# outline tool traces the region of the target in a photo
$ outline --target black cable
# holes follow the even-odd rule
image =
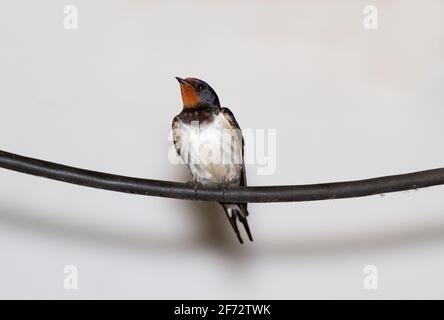
[[[181,199],[228,202],[283,202],[306,201],[359,197],[415,189],[444,184],[444,168],[435,169],[406,174],[396,175],[363,180],[305,185],[271,186],[256,186],[229,188],[224,189],[217,187],[197,187],[184,183],[134,178],[86,170],[26,157],[6,152],[0,150],[0,167],[23,173],[83,186],[126,193]]]

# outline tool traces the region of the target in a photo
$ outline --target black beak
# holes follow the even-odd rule
[[[180,82],[178,83],[190,85],[186,80],[179,77],[174,77]]]

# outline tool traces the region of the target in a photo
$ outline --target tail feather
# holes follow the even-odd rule
[[[237,221],[238,220],[242,223],[250,241],[254,241],[253,240],[248,223],[247,219],[248,213],[247,208],[245,204],[231,204],[221,203],[224,209],[228,219],[240,243],[243,244],[243,240],[241,236],[238,228]]]

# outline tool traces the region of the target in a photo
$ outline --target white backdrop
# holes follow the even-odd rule
[[[443,167],[444,72],[443,1],[371,1],[379,10],[379,30],[366,30],[363,26],[365,1],[194,1],[102,0],[44,1],[0,0],[0,149],[70,165],[124,175],[178,181],[187,180],[186,168],[169,164],[167,154],[172,142],[167,140],[173,116],[181,111],[180,91],[174,76],[196,76],[209,82],[218,93],[222,104],[231,108],[243,128],[277,129],[276,171],[271,175],[257,175],[257,164],[246,167],[250,185],[298,184],[357,179]],[[250,204],[250,225],[256,242],[240,246],[217,204],[127,195],[69,185],[0,169],[0,298],[360,298],[444,298],[444,186],[364,198],[306,203]],[[78,8],[79,30],[65,30],[63,8],[70,3]],[[363,285],[365,265],[377,266],[379,290],[366,290]],[[78,290],[64,289],[65,265],[78,267]]]

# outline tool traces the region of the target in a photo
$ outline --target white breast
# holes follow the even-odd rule
[[[235,128],[232,128],[227,120],[222,113],[214,116],[214,121],[200,124],[196,121],[189,124],[181,122],[179,131],[181,144],[180,147],[182,159],[188,164],[194,179],[203,184],[216,184],[220,183],[239,184],[242,171],[242,141]]]

